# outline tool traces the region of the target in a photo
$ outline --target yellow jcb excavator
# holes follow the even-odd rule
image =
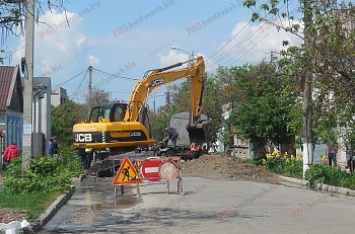
[[[190,100],[191,109],[190,120],[187,129],[192,138],[204,137],[202,128],[201,115],[201,110],[203,89],[205,78],[205,65],[203,57],[194,58],[194,65],[180,69],[170,70],[192,61],[187,61],[183,63],[179,63],[163,68],[147,71],[143,78],[136,84],[132,92],[128,103],[112,103],[94,107],[87,122],[75,124],[73,128],[74,141],[73,145],[78,148],[92,148],[96,153],[97,158],[102,160],[111,155],[118,155],[127,152],[133,151],[136,147],[153,145],[156,141],[150,137],[149,124],[146,117],[146,109],[144,105],[148,95],[155,89],[159,87],[183,78],[190,78],[191,91]]]

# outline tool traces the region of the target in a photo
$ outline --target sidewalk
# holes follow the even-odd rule
[[[28,227],[23,228],[23,231],[27,230],[31,231],[35,233],[39,232],[46,224],[56,213],[62,206],[66,204],[73,194],[75,190],[75,186],[73,185],[72,185],[69,191],[66,192],[57,197],[55,201],[47,208],[45,212],[41,214],[37,220]]]
[[[335,194],[355,197],[355,190],[353,190],[346,188],[325,184],[317,183],[315,186],[314,190],[317,191],[333,194]],[[310,189],[308,185],[308,181],[294,178],[290,177],[282,176],[280,174],[281,181],[280,179],[280,184],[287,186],[297,187]]]

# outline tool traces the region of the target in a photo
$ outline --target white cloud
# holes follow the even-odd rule
[[[96,65],[100,64],[100,60],[96,57],[92,55],[90,55],[88,56],[89,64],[92,65]]]
[[[85,43],[87,38],[86,37],[84,34],[80,33],[80,34],[76,36],[75,40],[76,42],[76,46],[79,47],[84,43]]]
[[[189,55],[186,53],[181,52],[176,50],[169,50],[168,55],[164,55],[158,54],[159,60],[159,64],[163,67],[169,66],[180,62],[185,62],[189,60]]]
[[[53,70],[53,67],[62,67],[49,75],[56,76],[59,82],[68,77],[63,77],[62,73],[66,68],[73,64],[72,58],[74,58],[76,48],[84,44],[86,41],[85,35],[81,33],[79,29],[83,21],[83,19],[77,14],[72,12],[60,13],[54,10],[45,12],[39,19],[35,26],[34,40],[35,42],[34,47],[35,67],[34,75],[37,76],[43,74],[48,74],[48,71]],[[13,58],[16,61],[20,61],[22,57],[25,57],[25,42],[24,37],[20,37],[20,43],[17,48],[18,50],[14,53]]]
[[[231,60],[236,63],[256,63],[260,61],[265,58],[269,58],[272,51],[276,51],[277,52],[283,49],[282,44],[283,41],[286,40],[290,42],[290,45],[299,45],[300,39],[296,36],[281,29],[278,31],[274,25],[263,23],[256,25],[252,25],[247,22],[241,22],[236,24],[231,33],[231,38],[227,41],[223,42],[221,46],[221,52],[223,56],[227,59]]]

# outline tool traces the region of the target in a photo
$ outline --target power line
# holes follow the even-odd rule
[[[63,85],[67,83],[72,80],[81,75],[86,71],[87,73],[87,69],[84,70],[78,74],[71,78],[57,85],[53,86],[53,88],[62,86]]]
[[[228,60],[227,64],[233,63],[234,62],[240,59],[246,55],[247,53],[253,49],[253,47],[249,47],[245,53],[234,59],[232,59]],[[260,41],[261,42],[267,38],[273,31],[274,30],[270,30]],[[259,34],[255,37],[252,38],[254,39],[250,42],[254,42],[256,39],[257,38],[261,36],[262,34],[259,30]],[[244,51],[247,47],[243,47],[243,48],[240,52],[240,53]],[[294,10],[289,13],[291,13],[295,12],[297,9],[296,7]],[[280,9],[284,8],[286,5],[285,3]],[[274,18],[276,17],[272,18],[272,22],[273,21],[277,20]],[[290,3],[290,5],[293,1],[293,0]],[[250,38],[250,37],[251,36],[247,37]]]
[[[74,93],[73,94],[71,99],[73,99],[76,95],[78,91],[81,87],[81,86],[85,79],[87,75],[89,70],[87,69],[85,74],[78,87]]]
[[[249,22],[251,22],[251,20],[249,20],[245,26],[235,35],[230,39],[226,42],[228,43],[226,43],[212,55],[207,59],[210,59],[216,55],[217,54],[230,43],[231,43],[231,42],[235,37],[239,35],[239,33],[245,29]]]
[[[95,71],[99,73],[99,74],[110,78],[123,79],[137,81],[141,79],[135,78],[134,78],[118,75],[120,74],[113,74],[105,72],[104,71],[93,68],[93,71]]]
[[[233,53],[236,49],[241,47],[243,48],[241,52],[245,50],[248,47],[243,47],[242,44],[248,42],[249,42],[250,45],[250,41],[249,38],[253,38],[252,42],[253,41],[254,41],[263,34],[259,31],[260,32],[254,32],[250,34],[242,40],[240,40],[241,42],[235,45],[223,56],[215,63],[211,65],[210,66],[209,68],[213,66],[218,64],[218,62],[226,58]],[[216,52],[211,56],[209,57],[211,58],[218,53],[234,40],[243,30],[245,30],[251,21],[250,19],[233,37]],[[234,61],[239,59],[245,56],[249,51],[253,49],[254,48],[249,48],[244,54],[240,56],[236,59],[234,59]],[[261,41],[268,37],[271,32],[269,32]],[[279,8],[282,9],[286,7],[286,6],[285,2],[282,7]],[[297,10],[297,8],[290,12],[292,13]],[[276,17],[273,17],[272,20],[275,20]],[[230,63],[231,59],[230,61],[229,59],[227,63]],[[254,35],[257,33],[258,33],[256,36]],[[293,1],[293,0],[290,3],[290,5]],[[260,8],[259,13],[261,10]],[[236,46],[239,45],[239,47]]]
[[[220,52],[223,49],[230,43],[231,43],[233,39],[239,35],[239,33],[241,33],[251,21],[251,18],[244,27],[235,35],[229,40],[219,49],[211,56],[207,59],[210,59]],[[266,4],[265,2],[266,5],[270,0],[268,0]],[[260,8],[259,13],[261,10]]]

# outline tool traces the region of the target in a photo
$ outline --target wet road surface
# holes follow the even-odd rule
[[[333,196],[305,189],[288,187],[281,185],[276,185],[243,181],[227,181],[213,180],[194,177],[185,177],[183,181],[184,195],[176,192],[176,181],[170,181],[170,188],[171,192],[167,194],[166,182],[158,182],[154,183],[146,182],[140,186],[141,196],[136,196],[136,186],[125,186],[125,195],[115,197],[114,190],[111,184],[113,178],[105,178],[89,179],[76,186],[76,191],[66,205],[62,207],[40,233],[185,233],[302,233],[353,233],[353,219],[355,215],[355,198],[349,197]]]

